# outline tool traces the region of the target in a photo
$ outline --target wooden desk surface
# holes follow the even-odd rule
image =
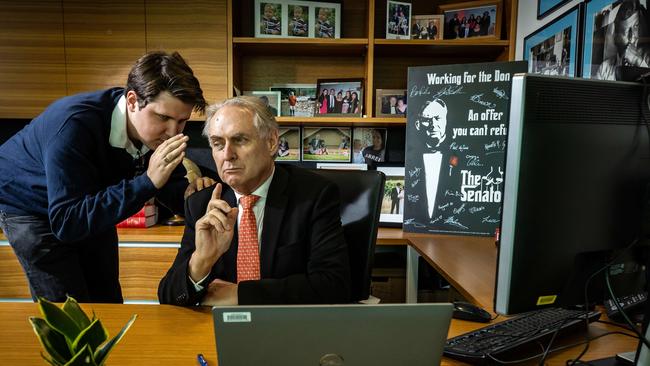
[[[127,334],[109,356],[107,365],[141,365],[145,364],[168,365],[196,365],[196,353],[203,353],[210,365],[217,365],[214,335],[210,308],[185,308],[166,305],[126,305],[104,304],[86,304],[82,305],[86,312],[94,311],[108,329],[110,336],[114,336],[134,313],[138,314],[138,318]],[[40,355],[42,349],[28,321],[28,316],[41,316],[35,303],[0,303],[0,360],[7,365],[45,365]],[[612,356],[616,352],[629,351],[635,347],[635,342],[630,338],[617,335],[613,335],[591,342],[589,353],[582,359],[589,360]],[[582,347],[575,347],[552,355],[547,364],[554,366],[564,365],[565,360],[576,356]],[[449,333],[450,337],[479,328],[482,324],[453,320]],[[613,328],[603,324],[592,324],[590,334],[597,335]],[[448,366],[465,364],[444,357],[442,365]]]

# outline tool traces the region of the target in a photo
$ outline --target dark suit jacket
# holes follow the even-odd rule
[[[326,303],[344,303],[350,301],[350,268],[347,245],[344,238],[340,220],[340,200],[337,186],[312,172],[291,165],[276,165],[274,176],[270,186],[265,208],[260,252],[261,280],[239,282],[238,304]],[[214,265],[206,281],[202,283],[205,288],[197,293],[188,276],[188,262],[195,248],[195,222],[204,215],[213,187],[198,192],[189,197],[186,203],[186,226],[180,248],[172,266],[159,284],[158,295],[161,303],[180,305],[196,305],[204,297],[209,283],[216,278],[232,282],[236,282],[237,230],[230,248]],[[225,184],[222,198],[233,207],[237,206],[234,191]]]

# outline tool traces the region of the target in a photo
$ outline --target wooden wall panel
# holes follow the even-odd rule
[[[21,1],[1,0],[0,8],[0,118],[32,118],[39,114],[50,103],[66,94],[64,42],[61,1],[50,0],[36,1]]]
[[[146,8],[146,51],[162,50],[169,51],[178,51],[185,59],[192,68],[200,82],[206,99],[210,104],[227,98],[227,33],[226,0],[193,0],[181,2],[172,0],[147,1]],[[200,119],[199,116],[193,115],[192,119]]]
[[[78,0],[64,0],[63,4],[68,88],[68,94],[74,94],[84,91],[103,89],[115,86],[124,86],[129,71],[135,61],[146,52],[145,33],[145,5],[144,0],[98,0],[94,1]]]
[[[11,247],[7,245],[2,245],[0,248],[0,298],[17,299],[31,299],[28,282],[24,273]]]

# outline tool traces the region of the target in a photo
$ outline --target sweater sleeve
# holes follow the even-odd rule
[[[142,174],[132,179],[123,179],[111,186],[101,186],[103,168],[99,166],[101,143],[97,141],[97,133],[92,131],[88,125],[75,120],[83,117],[73,115],[50,140],[43,153],[48,193],[48,214],[52,231],[59,240],[70,242],[84,239],[97,233],[101,233],[114,227],[117,223],[131,215],[143,206],[145,202],[156,194],[157,190],[147,175]]]

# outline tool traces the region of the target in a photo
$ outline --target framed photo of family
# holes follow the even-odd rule
[[[337,3],[297,1],[291,0],[254,0],[255,12],[255,37],[282,37],[305,38],[340,38],[341,16],[341,4]]]
[[[464,39],[482,37],[487,37],[500,39],[501,34],[502,0],[481,0],[462,3],[455,3],[442,5],[438,6],[444,17],[444,26],[443,39]]]
[[[570,0],[537,0],[537,18],[538,20],[543,18],[557,9],[569,1]]]
[[[300,133],[300,127],[288,127],[280,126],[279,131],[278,153],[275,160],[278,161],[300,161],[301,154],[300,151],[301,144]]]
[[[387,5],[386,34],[386,39],[410,39],[411,13],[412,4],[403,2],[388,0]]]
[[[405,194],[404,191],[404,187],[405,167],[377,167],[377,170],[383,172],[386,177],[383,197],[380,212],[380,217],[379,222],[380,226],[393,227],[397,227],[402,226]]]
[[[348,79],[318,79],[317,84],[317,90],[316,107],[314,115],[315,116],[362,117],[364,98],[363,79],[359,78],[350,78]]]
[[[528,72],[548,75],[575,76],[579,75],[579,67],[578,58],[579,54],[580,24],[582,9],[582,5],[580,3],[551,22],[524,38],[523,60],[528,61]]]
[[[407,110],[407,97],[405,89],[376,89],[375,117],[405,117]]]
[[[438,40],[442,39],[444,19],[444,15],[437,14],[435,15],[415,15],[412,17],[411,28],[411,39],[419,39]]]
[[[625,65],[632,66],[640,66],[647,62],[642,55],[650,54],[650,38],[643,36],[643,26],[648,27],[649,19],[643,19],[644,14],[648,15],[647,10],[648,0],[629,1],[611,0],[591,0],[585,3],[585,20],[583,36],[582,70],[582,77],[609,80],[621,80],[621,75],[617,71],[617,66]],[[626,35],[623,37],[617,35],[617,33]]]
[[[351,136],[351,128],[347,127],[303,127],[302,142],[302,161],[335,162],[349,163],[351,158],[351,150],[350,146]]]

